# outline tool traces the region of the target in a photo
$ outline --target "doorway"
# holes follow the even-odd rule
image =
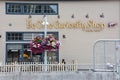
[[[20,62],[20,50],[10,50],[9,49],[8,54],[7,62],[16,62],[14,61]]]

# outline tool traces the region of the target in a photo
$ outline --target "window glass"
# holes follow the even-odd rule
[[[7,62],[17,62],[15,61],[20,62],[21,61],[20,58],[20,50],[9,50],[8,53],[7,57],[8,55]]]
[[[30,44],[24,44],[23,46],[24,50],[26,50],[30,51]]]
[[[22,9],[20,4],[7,4],[7,12],[10,13],[21,13],[22,11]]]
[[[40,4],[36,3],[38,4],[28,3],[7,3],[6,6],[7,11],[6,9],[8,15],[9,14],[47,14],[47,15],[51,14],[55,15],[58,14],[58,5],[56,4],[41,4],[43,3]]]
[[[32,14],[33,13],[34,5],[27,4],[23,6],[25,7],[23,8],[24,10],[24,14]]]
[[[10,44],[8,45],[7,46],[7,50],[17,50],[22,49],[22,45],[20,44]]]
[[[18,33],[14,32],[16,33],[12,32],[13,33],[9,32],[7,34],[7,40],[9,41],[13,40],[12,41],[16,40],[14,41],[18,40],[22,40],[22,33]]]
[[[41,15],[42,11],[42,5],[34,5],[33,13],[39,14],[40,13]]]
[[[43,32],[21,32],[23,33],[19,32],[7,32],[6,35],[7,39],[6,37],[7,41],[5,41],[10,43],[6,43],[6,61],[9,62],[19,61],[20,63],[20,61],[27,62],[32,62],[30,61],[35,62],[43,62],[44,60],[44,52],[42,53],[38,53],[36,54],[31,52],[30,47],[30,41],[32,40],[37,36],[39,36],[44,37]],[[58,51],[49,51],[47,52],[48,62],[53,63],[53,62],[57,62],[59,58],[57,57],[59,57],[58,54],[59,54]],[[58,38],[58,33],[56,32],[48,32],[48,34],[52,34]],[[16,40],[18,40],[17,42],[19,42],[21,43],[17,43],[16,44]]]
[[[24,33],[23,36],[23,40],[32,40],[36,37],[39,36],[43,37],[43,34],[39,33]]]
[[[38,53],[40,54],[32,54],[32,61],[35,62],[43,62],[43,53]]]
[[[56,63],[57,61],[57,55],[58,57],[57,52],[58,51],[48,51],[47,54],[47,61],[50,63]]]
[[[44,13],[49,14],[47,13],[53,14],[51,13],[57,14],[57,6],[55,5],[44,5]]]
[[[24,50],[23,56],[24,60],[24,62],[30,62],[31,60],[31,51],[27,50]]]
[[[24,33],[23,36],[23,40],[32,40],[32,33]]]
[[[6,58],[7,62],[16,62],[14,61],[20,62],[22,60],[21,55],[22,49],[22,45],[20,44],[7,44],[7,50],[6,48],[7,52],[6,56],[7,54],[7,60]]]

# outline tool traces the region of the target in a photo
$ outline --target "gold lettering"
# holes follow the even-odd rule
[[[79,21],[78,21],[71,23],[65,22],[67,23],[62,23],[57,20],[55,23],[51,24],[50,24],[47,26],[49,30],[50,29],[80,29],[87,32],[98,32],[102,31],[105,27],[105,24],[101,23],[97,23],[92,20],[90,20],[86,23]],[[26,28],[29,29],[42,29],[45,27],[42,25],[43,21],[41,20],[40,20],[35,23],[32,22],[32,19],[26,19]]]
[[[30,19],[25,20],[27,21],[26,25],[28,29],[32,28],[32,20]]]
[[[48,24],[48,29],[52,29],[53,27],[53,25],[51,23],[49,26]]]

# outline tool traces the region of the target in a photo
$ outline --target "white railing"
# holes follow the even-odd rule
[[[10,64],[4,64],[0,66],[0,72],[41,72],[46,71],[46,67],[48,72],[57,71],[77,71],[78,69],[78,64],[49,64],[51,63],[44,65],[46,64],[38,63],[16,63],[12,64],[8,63]]]
[[[100,67],[104,65],[97,65],[95,66],[99,69],[95,70],[93,69],[93,65],[87,64],[89,65],[83,64],[72,63],[68,64],[69,63],[65,64],[55,63],[51,63],[45,64],[37,62],[31,62],[33,63],[29,62],[23,62],[19,63],[14,63],[0,64],[0,72],[45,72],[46,71],[51,72],[55,71],[59,72],[66,71],[72,71],[73,72],[78,71],[82,71],[80,70],[85,71],[87,70],[88,71],[92,70],[97,71],[116,71],[116,67],[114,64],[111,68],[111,66],[106,66],[106,68],[102,68]]]

